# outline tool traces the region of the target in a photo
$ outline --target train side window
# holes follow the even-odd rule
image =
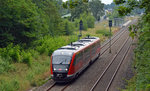
[[[81,61],[83,57],[83,53],[81,52],[79,53],[75,56],[75,59],[73,65],[75,65],[80,61]]]
[[[90,60],[90,46],[88,49],[87,47],[84,51],[84,61],[86,61]]]

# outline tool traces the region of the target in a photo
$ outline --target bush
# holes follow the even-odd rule
[[[14,62],[21,62],[21,58],[20,53],[21,53],[20,48],[19,46],[17,46],[10,48],[9,46],[8,54],[12,59]]]
[[[6,61],[12,62],[10,61],[16,62],[20,62],[21,61],[21,57],[20,52],[21,54],[20,48],[21,47],[17,45],[13,47],[13,44],[8,45],[6,48],[0,48],[1,55],[0,53],[1,57],[8,59],[10,59]]]
[[[65,26],[64,31],[64,35],[69,35],[73,34],[73,32],[75,29],[75,24],[74,23],[67,20],[65,20],[64,23],[64,28]]]
[[[14,68],[8,61],[4,61],[1,57],[0,55],[0,74],[7,72],[10,70],[14,70]]]
[[[13,46],[13,44],[8,45],[6,48],[0,48],[0,52],[1,52],[0,56],[4,59],[5,59],[4,63],[2,61],[1,64],[2,62],[4,66],[4,64],[8,65],[8,64],[13,62],[18,63],[22,63],[20,62],[26,63],[30,66],[31,66],[33,58],[32,59],[32,55],[33,57],[37,57],[39,55],[38,52],[32,49],[28,49],[25,51],[21,49],[19,45]]]
[[[87,20],[85,19],[81,20],[83,21],[83,30],[87,30],[88,29]]]
[[[105,36],[110,36],[110,32],[106,30],[98,30],[97,29],[96,34],[101,34]],[[112,34],[111,33],[111,35],[112,35]]]
[[[90,28],[94,28],[95,23],[95,19],[92,15],[88,14],[88,16],[86,18],[87,24],[89,29]]]
[[[63,36],[55,37],[53,38],[49,36],[45,36],[44,38],[35,42],[36,46],[37,44],[36,50],[41,54],[45,53],[47,55],[51,55],[53,51],[61,47],[62,46],[66,45],[73,41],[77,40],[78,39],[73,36]]]
[[[31,66],[33,58],[32,59],[31,53],[22,51],[22,55],[23,57],[22,61],[27,64],[29,65],[27,66]]]
[[[74,22],[75,26],[77,29],[78,31],[79,29],[79,24],[80,20],[79,19],[75,19]]]
[[[33,49],[28,49],[27,51],[32,54],[30,55],[34,58],[38,58],[39,54],[39,52]]]
[[[94,28],[95,20],[95,18],[91,15],[90,14],[90,13],[83,12],[85,13],[81,14],[80,19],[81,20],[83,21],[83,30],[87,30],[89,28]],[[79,22],[79,21],[78,20],[78,22]]]

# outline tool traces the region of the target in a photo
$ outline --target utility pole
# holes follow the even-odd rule
[[[111,30],[112,24],[112,20],[109,20],[109,24],[110,32],[109,41],[110,39],[109,44],[110,44],[109,49],[110,47],[109,53],[111,53]]]

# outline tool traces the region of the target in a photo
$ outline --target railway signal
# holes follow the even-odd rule
[[[109,38],[110,40],[110,47],[109,45],[110,48],[109,53],[111,53],[111,30],[112,24],[112,20],[109,20],[109,22],[110,34]]]
[[[79,28],[80,34],[78,36],[78,41],[82,35],[83,25],[83,21],[81,19],[79,23],[80,24]]]

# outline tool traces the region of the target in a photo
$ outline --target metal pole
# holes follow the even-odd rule
[[[80,36],[82,36],[82,30],[80,30]]]
[[[109,20],[110,33],[109,40],[110,40],[109,43],[110,44],[109,49],[110,47],[109,53],[111,53],[111,30],[112,24],[112,20]]]
[[[109,49],[110,47],[109,53],[111,53],[111,26],[110,29],[110,37],[109,35],[110,44]]]

